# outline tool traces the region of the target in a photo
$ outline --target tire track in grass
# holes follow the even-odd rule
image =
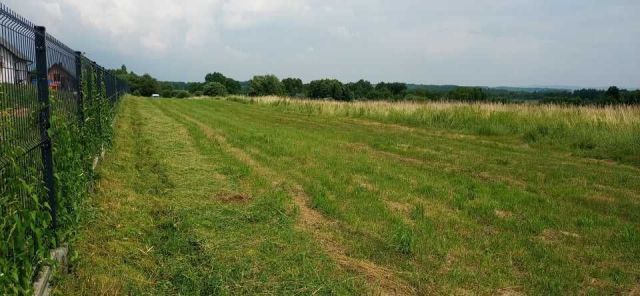
[[[299,184],[292,183],[272,170],[263,166],[255,160],[245,151],[230,144],[224,136],[204,123],[190,116],[179,111],[171,111],[162,106],[157,104],[161,111],[181,117],[185,120],[194,124],[205,134],[208,139],[216,142],[234,157],[251,167],[260,175],[275,182],[273,184],[291,184],[287,190],[299,210],[299,215],[296,228],[306,232],[311,233],[328,255],[341,266],[349,270],[363,274],[371,285],[373,293],[383,295],[411,295],[416,294],[415,289],[402,280],[398,278],[393,270],[378,265],[368,260],[354,258],[347,255],[347,251],[325,228],[336,227],[339,222],[330,220],[308,205],[310,199]]]
[[[145,208],[141,208],[152,220],[151,228],[144,232],[144,239],[151,247],[139,251],[153,257],[158,267],[154,279],[154,293],[165,294],[212,294],[220,290],[214,284],[208,271],[212,269],[212,263],[206,255],[204,242],[191,227],[185,226],[184,222],[187,218],[180,200],[172,193],[180,188],[181,182],[174,176],[170,178],[168,172],[177,170],[164,157],[168,143],[159,141],[158,132],[164,130],[172,129],[175,137],[165,138],[175,142],[188,136],[188,132],[171,118],[146,106],[146,102],[135,100],[134,117],[134,166],[139,175],[130,188],[133,192],[138,192],[140,200],[144,199]],[[195,147],[189,141],[183,146],[178,148],[174,147],[172,153],[176,156],[195,153]]]

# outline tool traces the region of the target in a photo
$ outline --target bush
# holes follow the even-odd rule
[[[275,75],[265,75],[263,76],[254,76],[250,82],[250,86],[249,93],[250,96],[257,96],[280,95],[284,95],[285,92],[283,84],[280,81]]]
[[[224,96],[228,94],[226,87],[222,84],[218,82],[209,82],[204,85],[203,90],[204,95],[211,96]]]
[[[304,90],[304,85],[301,79],[295,78],[287,78],[282,80],[282,83],[284,87],[286,95],[290,96],[291,97],[295,97],[303,94]]]
[[[469,102],[478,101],[486,101],[487,97],[486,93],[480,88],[476,87],[470,88],[472,87],[458,87],[448,93],[447,98],[450,100],[465,101]]]
[[[173,90],[169,89],[165,90],[163,90],[159,93],[161,97],[168,98],[170,98],[175,97],[174,92]]]
[[[226,89],[229,94],[239,94],[241,91],[241,87],[242,89],[240,82],[237,81],[233,79],[227,77],[221,73],[217,72],[213,72],[215,73],[210,73],[205,76],[205,81],[206,83],[213,82],[217,82],[225,86]]]
[[[309,85],[309,97],[317,99],[332,98],[338,100],[343,100],[347,101],[352,99],[349,92],[348,92],[346,87],[339,81],[335,79],[323,79],[319,80],[311,81]]]
[[[175,91],[174,92],[174,97],[179,98],[185,98],[190,97],[190,93],[188,91],[184,90],[177,90]]]

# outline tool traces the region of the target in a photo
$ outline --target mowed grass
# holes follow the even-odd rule
[[[246,99],[156,100],[127,97],[120,106],[114,146],[103,163],[90,214],[74,246],[79,255],[71,275],[60,279],[57,290],[61,294],[464,294],[600,294],[640,292],[640,170],[636,164],[637,156],[624,154],[637,148],[637,109],[605,110],[558,109],[526,116],[526,106],[430,106],[434,114],[416,117],[414,111],[392,111],[398,107],[342,105],[265,99],[256,104]],[[530,125],[546,123],[563,129],[528,135]],[[602,134],[610,137],[594,145],[572,145],[579,138],[595,140]],[[555,133],[567,135],[567,139],[554,141]],[[628,146],[607,149],[624,142]],[[499,113],[482,111],[493,108]]]

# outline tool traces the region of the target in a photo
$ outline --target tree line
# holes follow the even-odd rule
[[[120,69],[112,70],[114,74],[128,82],[133,95],[148,96],[159,94],[163,97],[185,98],[192,96],[216,96],[237,95],[260,96],[283,96],[312,99],[331,99],[345,101],[359,100],[430,101],[444,100],[448,101],[485,102],[515,102],[536,101],[542,103],[585,105],[640,104],[640,90],[631,91],[612,86],[606,90],[584,89],[572,91],[566,90],[553,90],[527,91],[482,87],[441,86],[411,85],[400,82],[382,82],[374,84],[366,80],[344,83],[335,79],[325,79],[315,80],[305,83],[300,78],[290,78],[280,79],[274,75],[257,75],[247,82],[237,81],[218,72],[207,74],[204,78],[204,82],[173,82],[159,81],[148,74],[140,75],[129,72],[124,64]]]

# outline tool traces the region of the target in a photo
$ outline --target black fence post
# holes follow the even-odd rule
[[[97,118],[96,118],[98,126],[98,131],[102,141],[103,134],[102,119],[102,110],[103,106],[102,89],[102,74],[100,69],[97,64],[93,61],[94,70],[95,68],[96,77],[95,81],[97,92],[97,94],[95,98],[96,99],[97,107]]]
[[[87,93],[88,97],[87,97],[90,102],[89,104],[93,104],[95,103],[94,101],[95,97],[93,93],[94,76],[93,63],[89,63],[89,69],[90,69],[87,74],[88,74],[87,89]],[[90,105],[93,106],[95,105]]]
[[[57,205],[54,176],[53,158],[52,151],[52,142],[49,133],[49,129],[51,125],[50,121],[51,103],[50,105],[47,71],[46,32],[46,28],[41,26],[35,26],[35,48],[36,60],[37,82],[37,88],[38,100],[40,104],[39,121],[42,159],[43,163],[43,177],[47,192],[48,202],[51,210],[52,226],[54,233],[54,237],[58,238],[55,233],[57,226]]]
[[[79,51],[75,51],[75,58],[76,80],[76,85],[75,85],[77,93],[77,102],[79,121],[81,126],[83,125],[85,120],[84,113],[83,91],[82,86],[83,88],[82,78],[83,80],[82,71],[82,53]]]

